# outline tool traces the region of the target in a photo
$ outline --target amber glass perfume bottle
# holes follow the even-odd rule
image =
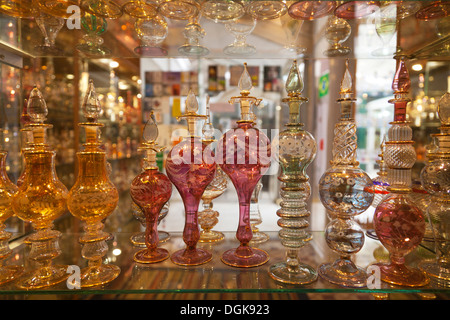
[[[146,221],[145,242],[147,248],[139,251],[134,256],[134,260],[139,263],[154,263],[162,261],[169,257],[169,252],[163,248],[158,248],[159,238],[157,227],[160,213],[165,204],[169,201],[172,193],[172,184],[165,174],[160,172],[156,163],[156,154],[164,149],[160,147],[155,143],[158,136],[158,129],[152,113],[144,128],[142,139],[144,139],[139,150],[145,153],[143,161],[143,171],[133,179],[130,189],[130,193],[133,200],[143,212]]]
[[[31,122],[26,125],[27,129],[31,130],[34,139],[23,151],[25,162],[25,170],[23,182],[12,198],[12,207],[16,215],[25,222],[31,223],[35,231],[27,238],[27,242],[31,244],[31,249],[28,258],[37,263],[37,268],[26,273],[17,286],[26,289],[36,289],[51,286],[65,280],[69,276],[66,272],[68,266],[62,265],[53,265],[52,260],[61,254],[59,244],[60,232],[52,229],[54,220],[66,212],[67,208],[67,188],[61,183],[56,174],[54,160],[56,152],[51,149],[47,142],[46,130],[53,126],[44,122],[48,113],[46,102],[36,86],[31,92],[28,101],[27,109]]]
[[[210,184],[214,177],[216,169],[216,165],[213,152],[209,145],[203,142],[200,136],[196,134],[199,120],[204,120],[206,116],[197,114],[198,108],[198,103],[195,94],[190,89],[186,103],[186,112],[181,118],[187,119],[189,135],[171,149],[166,160],[166,172],[168,177],[176,187],[183,201],[185,210],[185,224],[183,232],[183,239],[187,247],[176,252],[171,255],[171,259],[175,264],[188,266],[206,263],[212,259],[212,253],[197,247],[200,236],[198,221],[198,209],[201,198],[206,188]]]
[[[115,279],[120,273],[120,268],[111,264],[103,264],[102,259],[108,250],[107,240],[111,238],[110,234],[104,231],[104,221],[113,211],[116,207],[119,199],[117,189],[109,178],[107,170],[106,154],[102,147],[100,139],[100,129],[103,125],[97,121],[101,111],[101,107],[91,79],[82,106],[82,110],[87,122],[78,124],[85,129],[86,139],[82,151],[77,152],[78,164],[78,174],[75,183],[68,193],[68,208],[73,216],[84,222],[84,233],[79,240],[83,246],[81,254],[88,262],[88,266],[81,270],[81,287],[91,287],[105,284]]]
[[[388,283],[413,287],[426,285],[429,281],[425,274],[418,269],[405,267],[405,256],[417,247],[423,239],[425,231],[425,216],[410,196],[412,192],[411,185],[411,170],[416,160],[416,155],[412,139],[412,130],[406,118],[406,108],[409,101],[408,94],[411,83],[403,56],[398,63],[398,67],[393,81],[394,99],[388,101],[394,104],[394,120],[389,128],[384,157],[388,174],[388,179],[390,186],[386,188],[390,193],[382,199],[375,210],[373,221],[375,231],[379,240],[390,253],[390,263],[384,264],[375,264],[380,268],[381,280]]]
[[[11,237],[11,233],[6,231],[6,221],[15,214],[11,207],[12,196],[17,192],[18,188],[14,183],[12,183],[7,174],[5,166],[6,163],[7,151],[3,150],[0,143],[0,285],[2,285],[16,279],[17,277],[21,275],[23,271],[23,266],[4,265],[4,261],[11,255],[12,251],[9,245],[9,241]],[[0,129],[0,138],[3,142],[3,130]]]
[[[239,208],[239,225],[236,233],[236,237],[240,243],[239,247],[227,250],[222,255],[222,260],[225,264],[237,267],[252,267],[261,265],[267,262],[269,257],[266,252],[258,248],[251,247],[249,243],[253,237],[250,222],[250,204],[253,191],[262,176],[266,173],[270,166],[271,156],[270,140],[263,132],[256,128],[251,108],[260,104],[261,99],[249,96],[252,85],[252,80],[248,72],[246,63],[244,66],[244,70],[239,81],[240,96],[231,98],[229,104],[240,103],[241,117],[236,127],[228,131],[219,139],[216,152],[216,158],[222,169],[228,176],[232,182],[238,194]]]
[[[279,134],[279,161],[281,169],[279,179],[281,183],[280,195],[282,199],[281,208],[276,212],[280,218],[277,223],[282,229],[278,232],[282,244],[286,249],[286,261],[272,265],[269,271],[270,276],[277,281],[284,283],[297,284],[306,284],[317,280],[317,271],[312,267],[300,262],[298,251],[312,239],[312,235],[308,232],[310,212],[307,208],[307,201],[311,194],[309,180],[306,170],[308,166],[315,158],[317,149],[314,137],[304,129],[304,125],[300,120],[300,106],[309,100],[301,95],[304,86],[298,68],[297,61],[294,60],[287,79],[285,87],[288,93],[288,97],[282,100],[289,106],[289,121],[285,126],[287,127]]]
[[[359,167],[359,163],[356,158],[357,150],[357,138],[356,134],[357,128],[354,118],[354,102],[351,76],[347,59],[345,72],[341,84],[340,97],[337,101],[341,106],[341,115],[339,122],[335,125],[333,147],[333,156],[330,167],[321,177],[319,183],[319,195],[323,205],[327,209],[331,219],[325,230],[325,237],[328,247],[341,256],[332,263],[325,263],[319,266],[318,270],[321,277],[332,283],[349,287],[366,287],[367,277],[365,270],[356,266],[351,257],[362,249],[365,241],[364,232],[353,218],[368,209],[374,199],[374,194],[368,191],[372,185],[372,179]]]

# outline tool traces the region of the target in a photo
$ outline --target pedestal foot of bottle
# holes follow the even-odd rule
[[[250,240],[249,244],[256,244],[265,242],[269,240],[270,238],[266,233],[258,231],[253,233],[251,241]]]
[[[118,277],[121,271],[120,267],[113,265],[107,265],[101,264],[103,265],[97,266],[87,267],[81,270],[81,287],[84,288],[98,286],[106,284],[112,281]]]
[[[221,258],[222,262],[230,266],[246,268],[259,266],[265,264],[269,259],[269,255],[264,251],[260,249],[252,247],[246,246],[240,246],[240,247],[233,249],[228,250],[224,252]]]
[[[411,287],[419,287],[427,285],[429,283],[429,279],[424,272],[418,269],[413,268],[409,268],[404,265],[391,263],[392,264],[383,264],[374,264],[374,266],[378,266],[380,268],[380,272],[381,280],[384,282],[397,285]]]
[[[145,232],[140,232],[142,233],[137,233],[131,236],[130,240],[133,245],[137,247],[146,247],[145,238]],[[158,233],[159,243],[163,243],[166,242],[170,239],[170,235],[168,232],[164,231],[159,231],[158,229]]]
[[[3,285],[15,280],[21,276],[23,272],[23,267],[19,266],[3,266],[1,267],[0,268],[0,285]]]
[[[170,256],[169,252],[165,249],[161,248],[157,248],[154,250],[150,250],[146,249],[138,251],[134,256],[134,261],[138,262],[139,263],[148,264],[160,262],[166,260]]]
[[[171,256],[172,262],[178,265],[187,266],[191,266],[203,264],[209,262],[212,258],[212,254],[205,250],[199,248],[191,249],[187,248],[174,252]]]
[[[450,269],[442,266],[439,263],[435,261],[425,261],[423,262],[422,262],[418,265],[419,269],[426,273],[430,280],[434,280],[434,281],[438,286],[443,287],[450,288]]]
[[[339,285],[345,287],[354,287],[359,288],[367,286],[367,275],[366,271],[360,268],[355,265],[349,260],[338,260],[333,263],[323,264],[319,266],[318,271],[320,276],[324,279],[331,283]]]
[[[67,280],[69,276],[67,272],[68,266],[64,265],[56,265],[54,266],[49,266],[41,268],[28,272],[22,276],[22,280],[18,283],[18,287],[22,289],[29,290],[38,289],[52,286]]]
[[[202,231],[200,234],[199,242],[208,243],[212,242],[216,242],[220,241],[224,239],[224,235],[223,233],[218,231],[211,230],[207,232],[206,231]]]
[[[304,264],[297,265],[296,268],[289,267],[286,262],[281,262],[270,266],[269,273],[270,277],[276,281],[283,283],[299,285],[308,284],[312,283],[316,281],[318,276],[316,270],[312,267],[308,265]]]

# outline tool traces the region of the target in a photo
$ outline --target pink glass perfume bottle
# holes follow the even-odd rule
[[[197,265],[205,263],[212,259],[212,254],[207,251],[196,247],[200,237],[200,232],[198,222],[198,209],[201,198],[207,186],[210,184],[214,177],[216,169],[214,154],[209,145],[203,142],[200,136],[196,136],[197,126],[197,122],[206,118],[206,116],[197,114],[198,104],[195,94],[190,89],[186,103],[186,113],[179,118],[187,118],[189,135],[171,149],[166,160],[166,172],[168,177],[175,186],[183,200],[185,211],[185,226],[183,232],[183,239],[187,248],[175,252],[170,256],[173,263],[180,265]]]
[[[340,256],[332,263],[321,264],[318,269],[320,276],[328,281],[342,286],[353,287],[366,287],[367,277],[366,272],[352,261],[351,257],[362,249],[365,239],[364,232],[353,218],[368,209],[375,195],[367,190],[373,185],[370,177],[359,167],[359,163],[356,158],[357,152],[357,138],[356,134],[357,128],[354,118],[354,102],[352,86],[352,79],[349,71],[347,59],[345,72],[341,84],[340,97],[337,101],[341,104],[341,116],[339,122],[335,125],[333,147],[333,156],[330,167],[321,177],[319,183],[319,195],[322,203],[328,211],[332,219],[325,229],[325,238],[329,247]]]
[[[261,177],[269,170],[271,154],[270,141],[266,135],[255,127],[255,123],[251,111],[252,107],[260,104],[261,100],[249,95],[252,85],[252,81],[247,69],[246,63],[244,65],[244,71],[239,81],[239,86],[241,95],[237,97],[232,97],[228,103],[232,104],[236,102],[240,103],[241,113],[241,118],[237,123],[237,127],[228,131],[219,139],[216,154],[216,158],[222,169],[229,177],[237,191],[239,203],[239,225],[236,233],[236,237],[240,242],[240,246],[226,251],[222,254],[222,260],[225,264],[237,267],[252,267],[264,264],[268,261],[269,257],[267,253],[261,249],[250,247],[249,244],[252,238],[252,233],[250,221],[250,204],[253,191]]]
[[[388,141],[386,142],[384,159],[387,167],[389,185],[387,189],[390,193],[381,201],[375,210],[373,222],[375,231],[378,238],[390,254],[390,264],[375,264],[380,268],[381,280],[388,283],[412,287],[425,285],[430,281],[421,270],[405,267],[405,256],[417,247],[422,240],[425,232],[425,222],[424,215],[411,198],[411,169],[415,163],[416,157],[412,139],[412,130],[406,119],[406,107],[409,101],[407,96],[410,86],[410,79],[403,57],[399,62],[392,86],[394,93],[394,99],[388,101],[394,104],[394,119],[388,132]]]
[[[158,225],[158,219],[162,208],[170,199],[172,192],[172,184],[165,174],[159,172],[156,162],[156,153],[162,151],[163,148],[158,147],[156,140],[158,136],[158,129],[152,113],[144,128],[143,135],[143,142],[140,148],[141,151],[145,152],[145,156],[143,160],[143,171],[133,179],[130,189],[130,193],[133,200],[139,207],[145,216],[146,223],[145,238],[146,249],[138,251],[134,256],[135,261],[141,263],[154,263],[162,261],[169,257],[169,252],[163,248],[158,248],[159,238],[157,227]]]

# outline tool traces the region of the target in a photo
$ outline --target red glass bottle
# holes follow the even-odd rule
[[[222,260],[225,264],[237,267],[252,267],[264,264],[268,261],[269,257],[267,253],[260,249],[248,246],[252,237],[252,233],[250,221],[250,203],[252,194],[258,182],[267,171],[269,169],[271,156],[270,141],[265,134],[256,128],[251,108],[258,105],[262,100],[249,96],[250,90],[252,86],[252,81],[244,63],[244,71],[239,82],[239,87],[241,91],[241,96],[231,98],[229,103],[239,102],[241,109],[241,119],[237,123],[237,127],[228,131],[222,136],[218,142],[216,158],[222,169],[229,177],[237,191],[239,203],[239,225],[236,233],[236,237],[240,242],[240,246],[226,251],[222,256]]]
[[[130,193],[133,200],[143,212],[146,221],[145,238],[145,244],[147,248],[139,251],[134,256],[134,260],[139,263],[154,263],[162,261],[169,257],[169,252],[163,248],[158,248],[159,238],[157,227],[158,225],[158,220],[161,210],[170,199],[172,192],[172,184],[166,175],[160,172],[156,163],[156,153],[163,149],[157,146],[156,141],[158,134],[158,129],[152,114],[150,118],[145,125],[143,133],[143,142],[140,148],[141,151],[145,152],[145,156],[143,160],[143,171],[133,179],[130,189]]]
[[[207,251],[196,247],[200,237],[200,232],[198,222],[198,209],[201,198],[207,186],[210,184],[214,177],[216,169],[216,165],[213,151],[208,144],[203,142],[200,136],[196,136],[197,126],[197,121],[207,118],[204,115],[197,115],[198,103],[194,94],[191,90],[187,96],[186,108],[187,112],[180,118],[187,118],[189,135],[171,149],[168,155],[165,166],[167,175],[170,180],[176,187],[183,201],[185,210],[185,224],[183,232],[183,240],[186,244],[186,248],[173,253],[171,257],[172,262],[179,265],[197,265],[205,263],[212,259],[212,254]]]
[[[378,238],[390,254],[390,264],[376,264],[380,269],[381,280],[388,283],[413,287],[426,285],[429,281],[425,274],[418,269],[406,267],[405,262],[405,255],[414,250],[422,241],[425,231],[425,221],[423,213],[410,197],[411,191],[411,170],[416,160],[416,156],[412,138],[412,130],[406,120],[406,106],[409,100],[407,96],[410,86],[409,74],[402,57],[393,81],[394,99],[388,101],[394,104],[394,119],[388,132],[388,140],[385,147],[385,161],[388,173],[388,178],[390,185],[387,189],[390,193],[376,207],[373,220],[374,228]]]

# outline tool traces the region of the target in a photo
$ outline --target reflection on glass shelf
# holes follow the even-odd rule
[[[106,286],[87,289],[76,289],[68,290],[66,282],[44,290],[27,291],[26,295],[41,294],[63,294],[67,298],[67,293],[80,295],[97,294],[173,293],[194,292],[221,293],[232,292],[244,293],[251,292],[276,292],[280,293],[289,292],[306,293],[329,292],[358,292],[375,293],[379,292],[428,293],[445,293],[449,290],[431,285],[421,288],[410,289],[403,287],[388,286],[381,282],[379,289],[359,288],[345,288],[333,285],[319,278],[316,282],[305,286],[286,285],[275,282],[269,275],[268,270],[270,263],[257,267],[245,269],[230,267],[221,262],[220,257],[225,250],[236,246],[238,242],[234,232],[225,232],[225,240],[215,243],[199,243],[198,245],[210,251],[213,256],[211,261],[201,266],[189,267],[179,267],[172,263],[169,259],[163,262],[145,266],[134,262],[132,257],[140,248],[133,246],[130,240],[131,233],[114,233],[114,239],[109,242],[109,251],[104,263],[110,263],[120,266],[122,271],[118,278]],[[332,253],[326,245],[323,232],[312,232],[313,239],[300,253],[302,260],[314,266],[318,266],[322,262],[333,258]],[[86,263],[79,253],[78,234],[64,234],[60,241],[62,253],[57,262],[83,267]],[[366,242],[363,249],[357,256],[355,262],[362,267],[366,267],[375,262],[387,259],[387,253],[377,240],[366,237]],[[271,263],[284,260],[285,251],[279,240],[276,232],[268,232],[270,240],[257,246],[269,253]],[[25,263],[25,268],[30,268],[27,264],[25,245],[13,243],[11,247],[14,249],[11,262],[16,264]],[[428,250],[421,247],[406,258],[409,264],[414,264],[423,259],[433,259],[435,255]],[[181,233],[173,233],[170,240],[160,245],[172,253],[184,246]],[[11,283],[0,288],[0,295],[7,294],[24,294]]]

